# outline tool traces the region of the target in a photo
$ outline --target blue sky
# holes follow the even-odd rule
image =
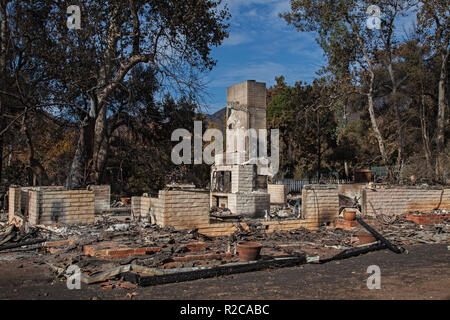
[[[231,13],[230,28],[230,35],[221,46],[213,49],[212,54],[213,58],[218,61],[217,66],[210,73],[205,76],[207,87],[205,99],[207,113],[213,113],[226,106],[226,88],[237,83],[247,80],[254,80],[266,83],[268,88],[275,84],[275,77],[283,75],[290,86],[299,81],[310,83],[316,77],[316,73],[326,62],[322,49],[317,44],[315,40],[315,33],[298,32],[277,15],[290,10],[290,0],[222,0],[227,5]],[[400,26],[397,30],[399,37],[403,37],[404,30],[410,28],[415,20],[415,15],[411,12],[410,16],[398,19]]]
[[[315,41],[313,33],[302,33],[297,31],[278,16],[279,13],[288,11],[290,7],[289,0],[223,0],[228,6],[232,16],[230,22],[230,35],[219,48],[213,48],[212,57],[218,61],[217,66],[204,78],[207,84],[206,101],[208,106],[207,113],[213,113],[226,106],[226,88],[234,84],[247,80],[254,80],[267,83],[267,87],[273,85],[276,76],[284,75],[289,85],[301,80],[310,83],[314,78],[316,73],[325,62],[322,51]]]

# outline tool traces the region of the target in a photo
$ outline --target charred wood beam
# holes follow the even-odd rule
[[[48,240],[44,239],[35,239],[33,240],[25,241],[21,243],[19,243],[7,244],[0,247],[0,251],[10,249],[16,248],[28,245],[32,245],[42,243]]]
[[[323,259],[319,260],[320,264],[328,262],[335,260],[340,260],[356,256],[373,251],[384,249],[388,247],[384,244],[377,244],[379,243],[368,246],[360,247],[359,247],[348,249],[343,251],[332,257],[327,259]]]
[[[257,271],[269,268],[275,268],[290,267],[306,263],[306,258],[305,254],[300,256],[280,259],[273,259],[265,261],[252,262],[248,263],[239,263],[226,265],[210,268],[188,271],[183,271],[159,275],[147,276],[142,276],[134,272],[127,272],[122,274],[125,280],[139,285],[144,287],[154,285],[181,282],[209,278],[233,274]]]
[[[375,230],[361,219],[362,218],[357,217],[356,219],[358,223],[359,223],[368,231],[378,240],[385,244],[387,248],[394,252],[398,254],[402,253],[406,250],[405,249],[401,247],[400,248],[394,245]]]

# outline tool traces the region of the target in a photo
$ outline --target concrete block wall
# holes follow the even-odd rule
[[[268,184],[267,189],[268,192],[270,196],[270,203],[273,204],[285,204],[287,200],[287,189],[285,185]]]
[[[134,217],[145,216],[149,212],[151,205],[151,199],[153,198],[147,197],[142,197],[144,196],[136,197],[136,196],[131,198],[131,208],[132,214]]]
[[[265,211],[270,209],[270,196],[268,193],[258,192],[243,193],[239,192],[240,193],[227,194],[228,202],[228,208],[233,214],[256,218],[260,217],[264,217]]]
[[[158,198],[136,197],[132,197],[132,211],[135,216],[145,216],[150,210],[152,214],[152,222],[162,227],[174,226],[177,229],[190,229],[209,224],[210,198],[210,193],[205,191],[160,190]]]
[[[266,84],[262,82],[258,82],[250,80],[248,81],[247,82],[248,106],[251,107],[260,108],[265,110],[266,108]],[[265,128],[265,123],[264,126]]]
[[[35,225],[40,224],[39,222],[40,213],[39,196],[39,192],[37,191],[29,191],[28,194],[28,220],[31,225]]]
[[[237,193],[239,190],[239,167],[238,165],[234,165],[232,166],[231,167],[231,193]]]
[[[61,191],[66,189],[62,186],[41,186],[37,187],[13,187],[9,188],[9,203],[8,214],[10,222],[15,213],[26,214],[26,209],[28,205],[28,199],[29,191]]]
[[[24,214],[28,204],[28,197],[29,191],[62,191],[67,189],[63,186],[37,186],[35,187],[31,186],[29,187],[22,187],[20,188],[21,192],[21,210]]]
[[[110,210],[111,206],[110,187],[110,185],[93,185],[89,186],[88,190],[92,190],[94,193],[94,203],[95,213],[97,214],[101,214],[103,210]]]
[[[253,176],[254,170],[253,165],[236,165],[232,167],[232,185],[231,192],[234,193],[249,193],[253,191]]]
[[[253,80],[248,80],[227,88],[227,101],[229,104],[234,103],[241,105],[250,107],[254,107],[266,109],[266,84],[262,82],[257,82]]]
[[[16,212],[20,212],[21,210],[21,188],[19,187],[10,187],[8,193],[9,200],[8,201],[8,220],[11,221],[14,217]]]
[[[94,199],[94,192],[86,190],[71,190],[69,191],[29,191],[29,220],[30,224],[42,224],[46,225],[56,223],[65,223],[69,224],[74,223],[93,223],[95,218]]]
[[[238,207],[237,206],[237,200],[238,194],[236,193],[232,194],[228,194],[228,208],[233,214],[237,214]]]
[[[209,192],[205,191],[188,191],[175,190],[171,191],[160,191],[161,207],[163,208],[156,208],[155,212],[157,224],[163,227],[172,226],[178,229],[187,229],[198,228],[199,226],[209,224],[210,198]]]
[[[240,193],[236,195],[236,214],[249,217],[260,218],[264,217],[265,211],[270,209],[270,195],[266,193],[259,193],[253,192],[255,193]]]
[[[315,221],[319,226],[323,223],[333,222],[339,213],[339,207],[338,186],[330,186],[310,185],[304,187],[302,191],[302,217],[310,221]]]
[[[362,200],[362,189],[368,184],[364,183],[358,183],[352,184],[354,183],[350,184],[340,184],[338,185],[338,189],[339,195],[343,195],[352,199],[356,198],[355,197],[359,198],[360,204]]]
[[[151,219],[152,223],[157,224],[161,226],[163,226],[164,220],[164,199],[165,195],[163,191],[160,191],[159,194],[158,198],[151,198],[150,201],[150,206],[152,217]]]
[[[365,188],[362,190],[363,198],[362,204],[363,214],[373,216],[378,214],[391,215],[397,215],[415,211],[430,212],[435,208],[444,209],[450,209],[450,189],[429,189],[409,187],[378,187],[374,190]]]
[[[249,113],[249,127],[252,128],[259,130],[262,129],[266,129],[266,122],[267,124],[266,117],[266,111],[265,107],[261,108],[256,107],[254,108],[250,108],[248,109]],[[259,132],[256,133],[259,135]]]

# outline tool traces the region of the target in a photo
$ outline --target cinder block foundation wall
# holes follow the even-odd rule
[[[248,193],[253,191],[253,170],[254,170],[252,165],[232,165],[232,177],[231,182],[232,180],[231,192],[234,193],[243,192]]]
[[[209,191],[204,191],[160,190],[158,198],[140,197],[132,197],[132,210],[134,215],[143,217],[150,213],[152,222],[162,227],[172,226],[180,230],[198,228],[209,224],[210,198]]]
[[[67,189],[63,186],[38,186],[34,187],[21,187],[21,208],[22,212],[25,212],[27,207],[28,201],[28,197],[29,191],[63,191]]]
[[[429,212],[436,208],[443,209],[450,209],[450,189],[430,189],[407,187],[404,188],[396,187],[391,188],[387,187],[378,187],[374,190],[365,188],[362,191],[363,198],[362,205],[363,213],[367,215],[372,216],[379,214],[392,215],[396,215],[418,211]]]
[[[163,227],[172,226],[178,229],[188,229],[197,228],[203,225],[209,224],[210,199],[208,191],[177,191],[160,191],[159,201],[155,201],[153,210],[156,217],[156,224],[157,224]]]
[[[29,203],[28,207],[29,215],[28,220],[31,225],[38,224],[42,224],[46,225],[56,223],[64,223],[68,224],[75,223],[93,223],[95,219],[94,208],[94,191],[82,190],[70,191],[29,191]]]
[[[95,202],[94,205],[95,209],[95,213],[98,214],[102,213],[103,210],[110,210],[110,205],[111,201],[110,196],[110,185],[92,185],[91,187],[90,185],[88,190],[92,190],[94,193]]]
[[[8,210],[9,222],[14,217],[15,213],[25,214],[26,209],[28,204],[28,197],[29,191],[61,191],[66,189],[62,186],[41,186],[37,187],[13,187],[9,188],[9,206]]]
[[[16,212],[20,212],[21,206],[21,188],[10,187],[8,193],[9,200],[8,201],[8,219],[11,223],[14,217]]]
[[[132,215],[136,218],[140,216],[146,216],[149,212],[151,205],[151,199],[153,198],[140,196],[141,197],[132,197],[131,200],[131,207]]]
[[[270,209],[270,195],[266,193],[251,192],[253,193],[238,193],[233,195],[236,200],[236,208],[235,210],[236,214],[249,217],[260,218],[264,217],[265,211]]]
[[[209,223],[209,192],[203,192],[194,196],[192,192],[174,191],[159,191],[159,198],[135,197],[132,198],[132,205],[134,216],[146,215],[150,210],[155,218],[154,222],[162,227],[173,226],[177,229],[185,229],[198,228],[200,233],[210,236],[222,236],[231,234],[239,229],[237,222]],[[266,226],[266,232],[270,233],[276,230],[291,230],[301,228],[312,230],[318,230],[318,213],[313,210],[309,210],[305,215],[305,219],[266,221],[260,221],[262,225]],[[245,228],[247,224],[243,222],[239,224]],[[267,197],[267,205],[269,201],[268,194]],[[196,201],[191,201],[196,198]]]
[[[273,204],[285,204],[287,200],[287,189],[285,185],[268,184],[267,186],[267,190],[270,196],[270,203]]]
[[[339,207],[338,186],[309,185],[304,187],[302,191],[302,217],[311,221],[316,221],[317,225],[321,225],[323,223],[333,222],[337,217],[339,213]]]
[[[338,187],[338,191],[339,195],[343,195],[353,199],[356,197],[359,198],[360,204],[362,200],[362,189],[368,184],[364,183],[360,183],[358,184],[339,184]]]

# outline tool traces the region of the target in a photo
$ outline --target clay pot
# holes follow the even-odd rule
[[[131,198],[127,197],[123,197],[122,196],[121,201],[124,205],[130,205],[131,201]]]
[[[354,211],[344,210],[343,215],[344,219],[348,221],[352,221],[356,219],[356,212]]]
[[[361,245],[375,242],[377,241],[375,237],[371,234],[367,233],[361,233],[357,235],[357,236],[359,240],[359,244]]]
[[[240,261],[253,261],[259,259],[262,246],[262,244],[255,242],[239,242],[237,246],[238,250],[239,258]]]

